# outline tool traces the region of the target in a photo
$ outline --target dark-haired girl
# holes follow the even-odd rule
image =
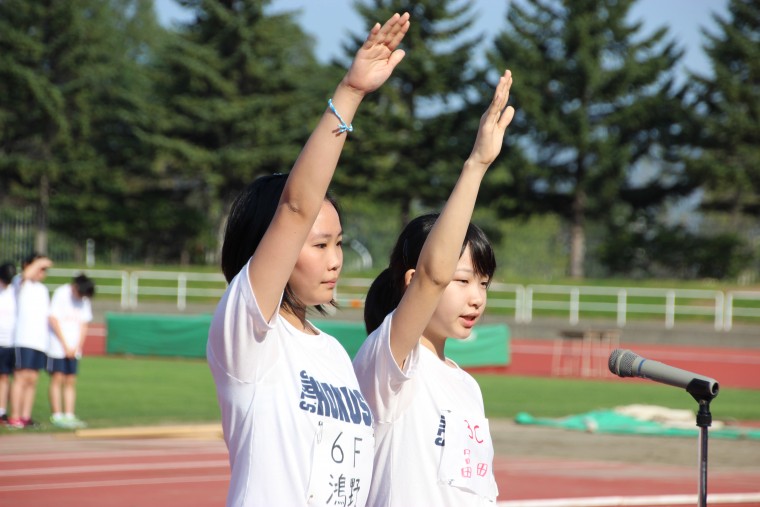
[[[470,223],[479,187],[488,168],[500,152],[505,132],[514,115],[514,108],[506,106],[512,81],[511,73],[507,70],[498,82],[492,102],[482,118],[474,147],[441,214],[422,216],[410,222],[400,235],[391,255],[389,267],[378,276],[370,288],[365,303],[365,323],[369,336],[354,359],[354,367],[363,392],[374,413],[376,446],[375,463],[368,506],[475,506],[493,503],[498,493],[493,473],[493,450],[481,393],[476,381],[444,355],[446,339],[467,339],[485,310],[487,288],[495,269],[494,255],[490,244],[481,230]]]
[[[228,219],[222,253],[222,270],[230,283],[214,314],[207,343],[207,358],[216,386],[231,469],[227,505],[236,507],[325,505],[364,506],[371,475],[373,442],[372,414],[361,394],[349,357],[338,341],[315,328],[306,318],[307,308],[329,304],[342,266],[342,227],[336,206],[325,196],[355,113],[364,96],[384,83],[405,54],[397,48],[409,27],[409,14],[393,15],[382,27],[376,23],[357,55],[288,176],[276,175],[257,179],[234,203]]]

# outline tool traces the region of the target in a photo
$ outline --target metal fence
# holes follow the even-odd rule
[[[488,306],[509,311],[518,323],[530,323],[534,318],[542,316],[558,316],[567,318],[570,325],[578,324],[582,319],[601,318],[614,318],[618,327],[624,328],[629,318],[644,318],[662,320],[665,328],[672,329],[679,320],[699,318],[710,321],[717,331],[730,331],[735,322],[760,324],[760,291],[731,291],[657,288],[507,284],[494,282],[490,287]],[[98,293],[119,296],[121,308],[134,309],[141,305],[146,306],[157,300],[175,302],[178,310],[184,310],[189,301],[210,302],[218,300],[223,294],[227,285],[222,274],[162,271],[79,270],[54,268],[49,271],[50,281],[65,283],[65,279],[83,272],[96,281]],[[364,278],[346,278],[341,280],[335,296],[336,301],[343,307],[362,308],[371,280]]]

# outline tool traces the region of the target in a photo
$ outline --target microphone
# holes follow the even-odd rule
[[[674,367],[655,361],[646,359],[629,350],[621,349],[614,349],[609,358],[609,368],[612,373],[621,377],[638,377],[652,380],[672,386],[683,388],[698,400],[701,399],[710,400],[718,395],[719,383],[714,379]]]

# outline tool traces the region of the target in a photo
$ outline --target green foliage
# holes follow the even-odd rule
[[[614,275],[631,275],[635,277],[676,277],[682,279],[706,278],[721,279],[736,278],[743,270],[748,268],[754,259],[750,247],[734,233],[723,233],[711,236],[695,234],[680,226],[671,227],[657,226],[653,229],[639,229],[627,228],[615,235],[608,236],[600,249],[600,258]]]
[[[478,36],[466,33],[472,22],[472,5],[451,0],[426,0],[414,2],[403,0],[372,0],[353,4],[367,27],[385,20],[394,12],[411,12],[411,26],[401,46],[408,52],[390,80],[366,99],[355,121],[356,130],[346,148],[343,162],[334,179],[334,186],[338,194],[359,193],[370,201],[401,210],[399,228],[411,218],[414,205],[439,206],[448,196],[464,161],[463,151],[470,149],[474,140],[480,113],[468,123],[460,117],[462,108],[459,104],[470,86],[475,74],[472,68],[473,53]],[[360,29],[347,47],[347,55],[353,55],[367,34]]]
[[[205,0],[181,2],[196,12],[195,18],[170,40],[162,52],[159,68],[161,72],[160,93],[166,107],[163,112],[166,120],[158,134],[151,139],[160,152],[160,166],[156,169],[165,177],[183,177],[198,185],[209,201],[200,204],[205,212],[211,201],[225,205],[258,175],[289,171],[319,114],[324,110],[331,88],[338,82],[319,66],[311,49],[312,42],[289,14],[270,16],[264,14],[265,0],[230,2]],[[217,227],[224,209],[213,209],[212,226]]]
[[[760,3],[756,0],[730,0],[728,19],[714,15],[719,33],[704,33],[707,41],[704,47],[712,66],[714,75],[710,77],[692,75],[693,89],[696,99],[693,108],[697,113],[692,122],[697,127],[693,140],[697,149],[689,162],[690,169],[703,184],[707,193],[703,208],[737,215],[744,214],[756,218],[760,215],[760,95],[760,43]],[[738,231],[738,221],[734,219],[733,230]]]
[[[641,34],[641,25],[627,21],[633,0],[597,0],[582,2],[563,0],[529,0],[511,3],[507,15],[507,28],[497,37],[489,58],[493,67],[513,69],[520,98],[510,139],[518,138],[521,146],[526,147],[527,160],[517,170],[517,176],[499,191],[518,195],[518,199],[500,201],[502,214],[525,213],[554,213],[570,224],[570,276],[583,276],[586,221],[609,218],[615,212],[630,215],[632,210],[657,206],[666,197],[685,192],[691,189],[677,165],[667,164],[676,156],[678,123],[682,115],[678,95],[672,85],[673,68],[683,53],[668,39],[665,27],[652,34]],[[635,174],[636,165],[646,159],[657,160],[657,175],[643,181],[636,181]]]

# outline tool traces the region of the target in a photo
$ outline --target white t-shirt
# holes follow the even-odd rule
[[[431,351],[418,343],[400,369],[394,360],[390,348],[391,312],[381,326],[370,335],[360,349],[353,362],[361,388],[372,408],[376,423],[376,450],[373,480],[367,505],[372,507],[463,506],[492,506],[498,493],[493,472],[493,448],[480,389],[474,378],[460,368],[447,365]]]
[[[82,324],[91,322],[93,318],[90,299],[86,298],[75,299],[71,284],[67,284],[59,287],[54,291],[50,306],[50,316],[55,317],[58,321],[61,332],[65,341],[69,347],[78,347],[81,339]],[[48,356],[54,358],[66,358],[65,351],[60,341],[51,329],[49,333],[49,343]]]
[[[48,320],[50,301],[49,291],[43,283],[29,280],[22,282],[18,277],[15,282],[17,289],[17,318],[14,333],[14,346],[34,349],[42,352],[47,353],[49,339]]]
[[[312,335],[299,331],[277,313],[268,323],[258,307],[248,277],[247,264],[233,280],[219,303],[211,323],[207,348],[207,358],[216,386],[224,435],[230,455],[231,477],[226,506],[365,506],[371,477],[374,443],[371,411],[360,391],[348,354],[336,339],[326,334]]]
[[[11,284],[3,288],[0,288],[0,347],[7,347],[9,348],[13,346],[13,334],[16,318],[16,300],[15,289]]]

